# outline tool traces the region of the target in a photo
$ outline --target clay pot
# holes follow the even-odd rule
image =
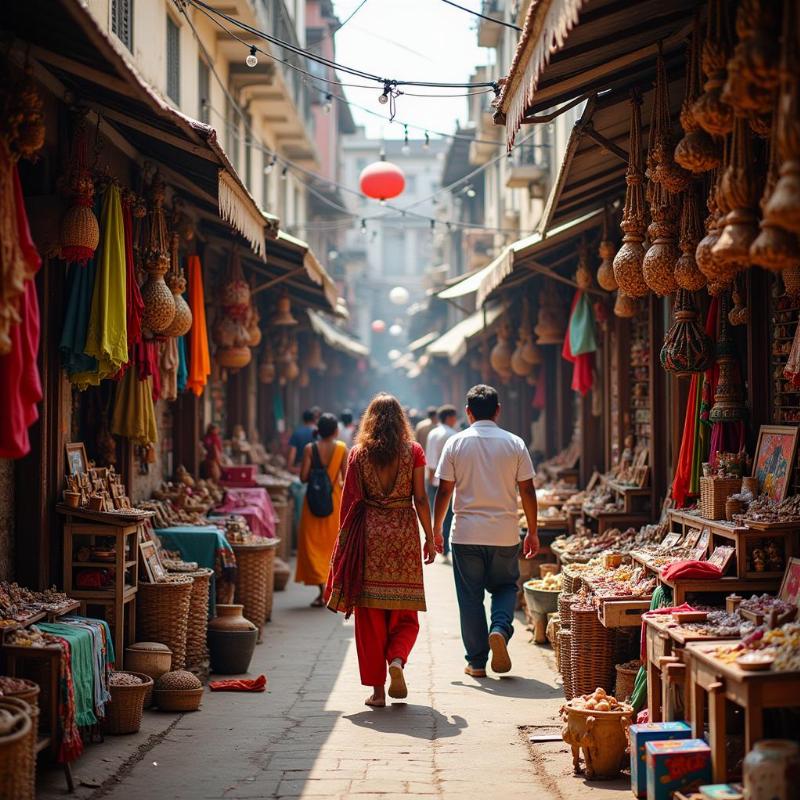
[[[217,616],[208,623],[208,641],[211,671],[220,674],[242,674],[248,671],[258,636],[258,629],[242,615],[244,606],[240,604],[217,604]]]
[[[562,709],[562,718],[565,724],[562,730],[562,739],[572,747],[574,772],[579,773],[581,754],[583,758],[586,777],[591,780],[596,779],[609,779],[617,777],[626,759],[627,729],[632,721],[633,710],[629,705],[622,710],[605,712],[593,710],[574,708],[568,702]]]
[[[256,628],[243,614],[244,604],[219,604],[216,606],[217,616],[208,622],[208,631],[221,631],[225,632],[234,631],[250,631]]]

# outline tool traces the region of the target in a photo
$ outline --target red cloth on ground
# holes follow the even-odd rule
[[[640,643],[640,659],[643,665],[647,661],[646,652],[646,630],[645,617],[651,615],[661,615],[670,614],[674,612],[693,611],[696,609],[689,604],[684,602],[681,606],[666,607],[645,612],[642,616]]]
[[[716,579],[722,577],[722,572],[720,568],[714,564],[705,561],[689,560],[682,560],[674,562],[666,567],[661,572],[661,577],[670,580],[679,578],[684,580],[689,579]]]
[[[211,691],[226,691],[249,692],[262,692],[266,689],[267,681],[266,676],[262,674],[255,679],[225,679],[208,682],[208,686]]]
[[[355,612],[355,636],[361,681],[364,686],[381,686],[385,684],[387,675],[387,665],[396,658],[400,658],[405,666],[417,638],[419,630],[418,612],[410,610],[390,610],[362,607],[356,607]]]
[[[16,207],[17,233],[31,279],[25,281],[24,291],[19,301],[20,322],[12,326],[9,333],[12,344],[11,352],[0,358],[0,385],[7,388],[0,395],[0,457],[14,459],[22,457],[30,451],[29,428],[38,418],[37,404],[43,399],[37,359],[40,333],[40,320],[38,300],[34,278],[41,265],[41,259],[31,236],[24,203],[24,199],[16,165],[13,165],[13,178]]]

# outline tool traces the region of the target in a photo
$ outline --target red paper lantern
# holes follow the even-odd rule
[[[383,333],[386,329],[386,323],[380,319],[375,319],[371,324],[371,330],[375,333]]]
[[[387,200],[396,197],[402,193],[405,187],[405,179],[403,171],[395,165],[389,162],[382,160],[366,166],[360,175],[360,187],[363,194],[369,197],[380,200]]]

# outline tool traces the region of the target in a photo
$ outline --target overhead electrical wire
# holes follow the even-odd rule
[[[472,10],[450,0],[441,0],[445,3],[460,10],[485,20],[521,33],[523,29],[513,24],[505,22],[504,20],[499,20],[494,18]]]
[[[328,32],[313,43],[318,44],[328,39],[332,38],[348,24],[364,6],[368,0],[362,0],[356,7],[338,26],[333,32]]]

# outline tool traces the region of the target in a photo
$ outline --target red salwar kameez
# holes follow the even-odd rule
[[[417,637],[419,626],[417,612],[426,610],[419,529],[413,502],[413,470],[425,466],[424,452],[418,443],[412,443],[401,457],[394,486],[389,492],[383,492],[377,473],[358,446],[350,452],[342,499],[339,534],[325,592],[325,599],[329,609],[350,615],[355,610],[356,644],[362,684],[369,686],[380,686],[386,682],[388,664],[396,658],[406,663]]]

